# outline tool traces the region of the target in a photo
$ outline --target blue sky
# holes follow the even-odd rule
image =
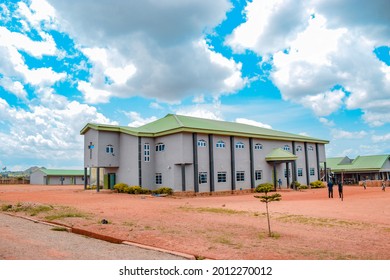
[[[78,132],[89,122],[138,126],[172,113],[252,124],[329,140],[326,150],[328,157],[367,155],[390,153],[390,13],[390,3],[386,0],[375,0],[357,5],[355,1],[317,0],[308,1],[286,0],[226,0],[96,1],[88,0],[68,2],[60,0],[0,1],[0,142],[0,166],[15,171],[36,165],[51,168],[81,168],[83,164],[83,139]]]

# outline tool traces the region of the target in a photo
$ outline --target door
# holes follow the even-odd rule
[[[108,175],[109,189],[114,189],[114,185],[116,184],[116,174],[114,173],[109,173]]]

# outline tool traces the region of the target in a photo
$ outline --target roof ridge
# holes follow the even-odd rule
[[[182,122],[181,122],[176,114],[172,114],[172,115],[180,126],[183,127],[184,126]]]

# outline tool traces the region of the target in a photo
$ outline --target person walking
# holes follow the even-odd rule
[[[281,189],[282,181],[279,177],[278,182],[279,189]]]
[[[339,198],[343,201],[343,185],[341,181],[340,182],[339,180],[338,185]]]
[[[363,181],[363,187],[365,191],[366,189],[366,180]]]
[[[328,185],[328,196],[329,198],[333,198],[333,182],[330,180],[327,185]]]
[[[385,180],[382,180],[382,191],[385,191],[386,185],[386,184]]]

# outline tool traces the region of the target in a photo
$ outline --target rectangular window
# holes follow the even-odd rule
[[[219,183],[222,182],[226,182],[226,172],[218,172],[217,175],[217,180]]]
[[[146,162],[150,162],[150,146],[147,142],[145,145],[144,143],[144,161]]]
[[[309,172],[310,170],[310,176],[314,176],[315,174],[315,169],[314,168],[310,168]]]
[[[245,181],[245,172],[243,171],[237,171],[236,174],[236,181]]]
[[[262,178],[262,170],[255,170],[255,180],[261,180]]]
[[[162,174],[160,173],[156,173],[156,177],[155,178],[156,184],[161,185],[162,183]]]
[[[288,169],[288,173],[287,174],[287,169],[284,169],[284,176],[286,179],[288,175],[289,178],[291,175],[290,169]]]
[[[206,183],[207,183],[207,172],[199,172],[199,184]]]
[[[299,177],[303,176],[303,169],[302,168],[298,168],[298,175]]]
[[[162,143],[158,143],[156,146],[156,151],[164,151],[165,149],[165,145]]]

